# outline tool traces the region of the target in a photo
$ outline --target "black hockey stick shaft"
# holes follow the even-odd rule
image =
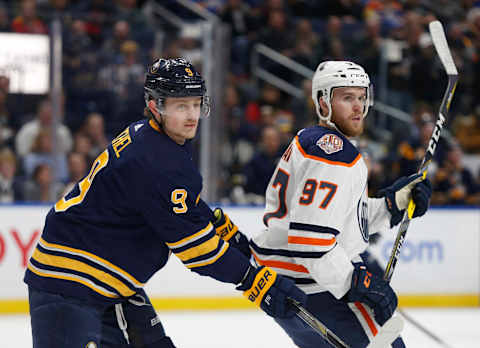
[[[404,311],[400,309],[398,309],[398,311],[405,319],[422,332],[440,345],[445,348],[453,348],[449,345],[443,340],[438,336],[418,322],[418,321],[414,319]]]
[[[427,172],[428,166],[433,158],[440,136],[440,134],[446,123],[446,119],[458,80],[458,73],[454,64],[445,36],[442,25],[439,21],[430,22],[430,31],[434,45],[445,69],[448,76],[448,84],[440,106],[437,120],[424,157],[418,169],[418,173],[422,173],[425,177]],[[406,234],[415,209],[415,204],[411,198],[408,207],[404,213],[393,247],[390,257],[385,270],[384,279],[390,283],[395,268],[398,261],[401,249],[405,240]]]
[[[322,323],[309,312],[299,303],[293,299],[289,298],[289,303],[294,307],[296,311],[296,315],[301,319],[308,325],[316,332],[324,338],[332,347],[339,348],[348,348],[350,347],[346,344],[337,336]]]

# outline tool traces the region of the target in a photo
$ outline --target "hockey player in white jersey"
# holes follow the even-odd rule
[[[320,124],[301,130],[294,138],[279,162],[266,191],[266,208],[263,220],[266,227],[265,231],[250,241],[250,249],[255,262],[275,269],[278,273],[293,279],[299,287],[308,294],[307,309],[351,347],[366,347],[382,326],[393,314],[397,306],[397,297],[388,283],[368,271],[358,255],[367,249],[370,234],[383,231],[399,223],[411,196],[416,204],[414,217],[423,215],[427,210],[431,193],[431,183],[417,174],[401,178],[392,185],[383,190],[383,198],[368,198],[367,167],[361,155],[350,139],[363,133],[364,120],[373,101],[369,77],[362,67],[352,62],[340,61],[326,61],[317,67],[312,83],[312,94]],[[321,337],[297,317],[276,320],[299,348],[330,347]],[[225,239],[243,241],[234,225],[230,222],[232,229],[223,233]],[[400,337],[391,344],[393,348],[406,347]]]

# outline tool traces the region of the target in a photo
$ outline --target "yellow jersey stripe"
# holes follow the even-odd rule
[[[45,270],[41,270],[34,266],[29,262],[28,266],[27,266],[30,271],[38,275],[38,276],[54,278],[72,281],[75,282],[80,283],[98,293],[106,297],[113,298],[118,298],[119,296],[107,290],[102,287],[95,284],[91,280],[76,275],[59,272]]]
[[[42,264],[73,270],[87,274],[95,278],[117,290],[121,295],[127,297],[136,293],[128,287],[122,282],[120,280],[105,272],[97,269],[83,262],[65,257],[46,254],[41,252],[36,248],[32,256],[33,259]]]
[[[208,234],[213,228],[213,227],[212,223],[208,223],[206,227],[199,231],[194,234],[184,238],[179,241],[176,242],[166,243],[168,247],[172,248],[176,248],[181,247],[189,243],[199,239]]]
[[[47,242],[42,238],[40,238],[39,243],[42,247],[48,250],[64,252],[75,255],[84,257],[93,262],[97,263],[115,273],[123,277],[133,285],[137,287],[143,287],[145,284],[137,280],[131,275],[117,266],[106,260],[98,256],[86,251],[57,244]]]
[[[225,253],[229,246],[229,244],[228,243],[224,243],[221,249],[217,254],[210,258],[206,260],[200,261],[186,265],[187,268],[193,268],[205,266],[211,264],[215,262]]]
[[[218,235],[214,235],[212,238],[198,245],[181,252],[175,254],[177,257],[184,262],[189,260],[209,253],[216,249],[218,246],[220,239]]]

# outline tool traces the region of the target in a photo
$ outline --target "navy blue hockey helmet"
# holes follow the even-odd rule
[[[209,116],[210,106],[209,98],[206,95],[206,90],[205,81],[190,62],[182,58],[166,59],[161,58],[155,60],[151,66],[149,66],[145,77],[144,92],[145,101],[147,105],[149,100],[153,99],[157,101],[157,106],[161,111],[166,97],[167,98],[191,97],[198,96],[202,97],[202,116]]]

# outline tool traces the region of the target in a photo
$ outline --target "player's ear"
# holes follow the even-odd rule
[[[326,103],[322,97],[319,97],[319,102],[320,110],[323,116],[324,115],[328,115],[328,107]]]

